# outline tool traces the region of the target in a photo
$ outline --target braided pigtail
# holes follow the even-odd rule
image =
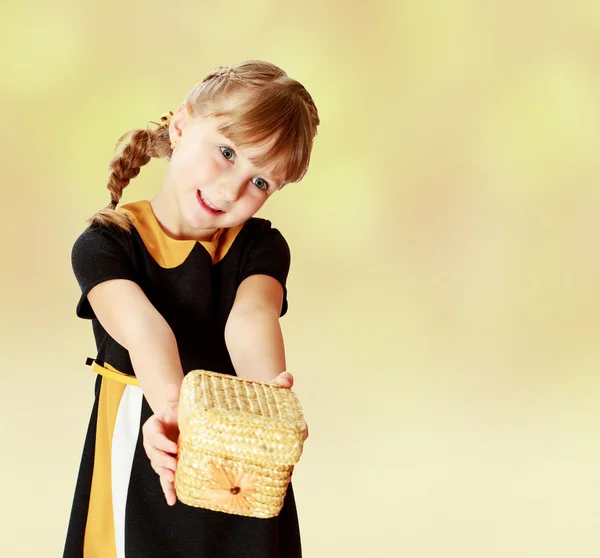
[[[169,135],[169,125],[172,115],[171,111],[161,118],[160,122],[151,124],[157,124],[158,128],[137,129],[129,131],[118,140],[115,151],[124,146],[120,153],[111,160],[109,167],[111,172],[107,186],[111,196],[111,201],[107,206],[96,213],[89,221],[93,225],[119,228],[125,230],[131,230],[131,224],[126,215],[115,210],[122,197],[123,191],[130,181],[138,175],[142,166],[146,165],[152,158],[161,158],[170,159],[172,151]]]

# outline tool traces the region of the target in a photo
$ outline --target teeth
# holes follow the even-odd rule
[[[206,199],[202,193],[203,192],[200,192],[201,198],[206,205],[210,208],[215,211],[219,211],[220,212],[221,210],[213,205],[210,201]]]

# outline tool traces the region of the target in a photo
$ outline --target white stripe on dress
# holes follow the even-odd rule
[[[117,558],[125,558],[125,514],[128,489],[135,449],[140,431],[141,413],[143,394],[139,386],[127,385],[120,401],[115,424],[112,441],[111,456],[112,490],[113,512]]]

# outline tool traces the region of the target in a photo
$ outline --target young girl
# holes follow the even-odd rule
[[[177,111],[164,116],[154,129],[130,131],[123,151],[111,161],[110,205],[93,216],[91,224],[75,242],[72,255],[73,268],[82,291],[76,315],[92,321],[98,355],[87,362],[96,373],[95,399],[79,472],[64,553],[65,558],[275,557],[293,558],[301,555],[298,522],[291,484],[279,517],[259,519],[194,508],[176,501],[173,486],[177,435],[176,418],[178,390],[185,372],[204,369],[292,386],[293,379],[287,374],[279,318],[287,312],[286,281],[290,263],[289,245],[269,221],[253,217],[269,197],[288,183],[300,181],[307,169],[319,119],[313,100],[303,86],[274,65],[256,60],[212,71],[190,91]],[[117,208],[124,188],[153,156],[171,160],[161,189],[151,201],[140,201]]]

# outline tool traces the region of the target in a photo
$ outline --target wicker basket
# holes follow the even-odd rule
[[[280,512],[294,466],[300,458],[307,431],[299,401],[293,392],[277,385],[206,371],[191,371],[183,380],[178,415],[180,433],[178,461],[175,477],[175,488],[179,501],[189,505],[234,514],[260,518],[274,517]]]

